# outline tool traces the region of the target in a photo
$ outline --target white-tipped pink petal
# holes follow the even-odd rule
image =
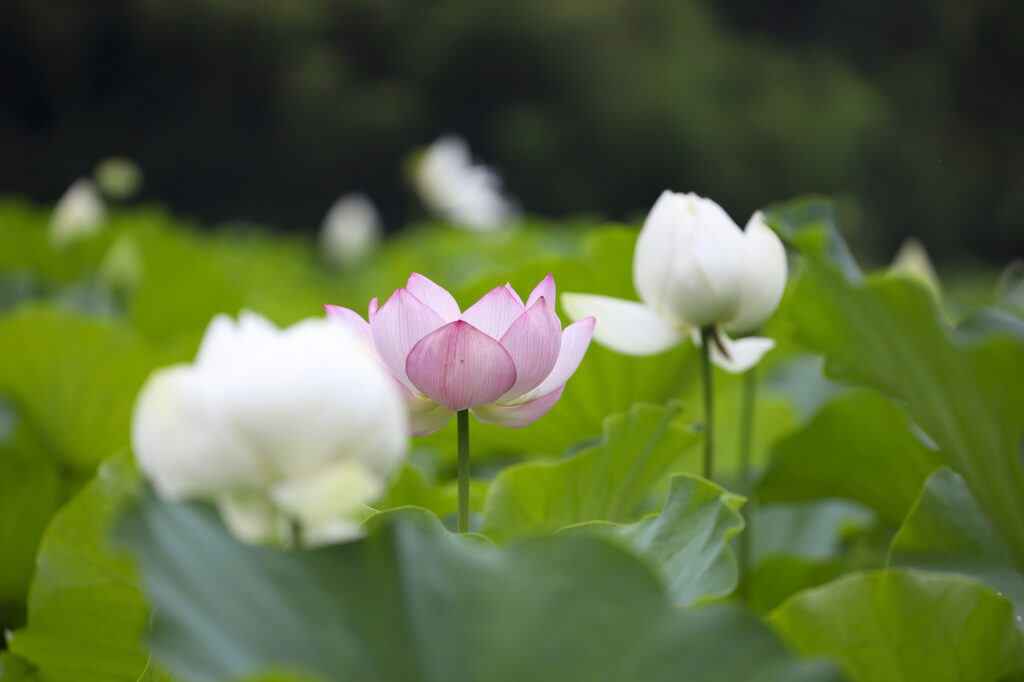
[[[527,426],[546,414],[559,399],[564,389],[564,385],[527,403],[510,406],[491,404],[479,406],[472,409],[472,413],[482,422],[492,424],[498,424],[507,428],[521,428]]]
[[[493,402],[506,393],[516,382],[515,365],[509,353],[495,340],[466,321],[456,321],[443,326],[418,341],[408,355],[405,371],[416,390],[451,410],[456,411]]]
[[[412,273],[408,279],[406,289],[435,312],[447,323],[459,319],[461,311],[456,301],[449,292],[426,277],[418,273]]]
[[[384,364],[397,379],[411,388],[414,388],[406,372],[406,359],[413,347],[424,337],[445,324],[441,317],[409,292],[404,289],[399,289],[380,307],[371,326],[371,335],[378,354]]]
[[[372,344],[372,338],[370,332],[370,325],[357,313],[349,309],[337,305],[324,304],[325,313],[328,318],[342,324],[356,333],[359,337],[367,342]]]
[[[376,316],[379,307],[378,298],[374,296],[370,301],[368,307],[368,313],[367,318],[370,324],[372,325]]]
[[[684,332],[644,304],[606,296],[572,293],[564,293],[561,299],[564,309],[572,320],[579,320],[589,316],[597,319],[593,337],[598,343],[618,352],[633,355],[652,355],[668,350],[686,338]]]
[[[549,273],[531,292],[526,303],[527,308],[531,306],[541,297],[546,298],[553,306],[556,299],[556,289],[553,275]]]
[[[551,371],[541,384],[516,401],[520,402],[536,399],[564,386],[579,366],[588,348],[595,329],[595,318],[585,318],[568,326],[562,331],[559,355]]]
[[[558,359],[561,342],[561,326],[552,313],[548,299],[540,297],[510,327],[499,341],[514,361],[517,375],[516,382],[501,399],[511,400],[522,395],[539,385],[550,373]]]
[[[754,367],[762,358],[765,354],[774,348],[776,342],[772,339],[761,337],[746,337],[738,339],[732,339],[719,329],[718,338],[726,353],[722,352],[717,343],[712,343],[710,356],[713,364],[730,373],[742,373]],[[695,345],[700,346],[700,335],[696,330],[691,334]]]
[[[525,310],[520,300],[512,294],[503,285],[490,291],[463,313],[461,319],[496,340],[500,339],[519,316],[523,314]]]

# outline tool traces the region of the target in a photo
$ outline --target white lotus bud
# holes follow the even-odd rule
[[[414,183],[417,191],[428,208],[454,223],[479,231],[493,231],[513,220],[515,212],[509,201],[502,195],[500,177],[490,168],[480,165],[473,165],[467,144],[461,137],[447,136],[438,139],[423,152],[414,167]]]
[[[753,329],[776,310],[788,279],[785,249],[777,235],[765,224],[762,214],[756,212],[742,231],[716,202],[696,195],[665,191],[654,205],[636,242],[633,269],[634,283],[642,303],[588,294],[566,293],[561,300],[572,320],[596,317],[594,340],[622,353],[641,355],[659,353],[680,343],[700,328],[712,327],[740,333]],[[732,340],[722,332],[715,332],[718,341],[712,349],[712,360],[729,371],[744,371],[758,362],[775,344],[769,339],[754,337]]]
[[[367,197],[358,193],[351,193],[340,198],[331,206],[324,219],[320,233],[321,250],[329,263],[336,266],[351,267],[367,259],[379,243],[381,236],[381,220],[377,209]]]
[[[74,182],[56,204],[50,221],[49,236],[52,245],[59,248],[66,246],[74,242],[94,235],[99,232],[106,217],[106,212],[101,198],[94,183],[90,180],[82,178]]]

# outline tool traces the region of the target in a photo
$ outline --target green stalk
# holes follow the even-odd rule
[[[469,520],[470,510],[469,499],[470,491],[469,487],[470,475],[469,430],[469,415],[468,410],[459,410],[457,414],[458,440],[458,533],[466,533],[469,529]]]
[[[756,401],[757,385],[756,368],[752,368],[744,374],[740,431],[740,482],[743,492],[748,498],[745,515],[746,527],[739,537],[739,568],[741,580],[741,595],[745,600],[749,600],[749,586],[748,581],[751,558],[752,537],[753,533],[754,492],[751,477],[751,462],[754,425],[754,409]]]
[[[713,326],[707,326],[700,329],[701,343],[701,357],[705,414],[704,425],[704,451],[703,474],[706,479],[712,480],[713,474],[713,437],[714,423],[712,368],[710,357],[710,345],[715,342]]]

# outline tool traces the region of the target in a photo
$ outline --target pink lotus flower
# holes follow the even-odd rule
[[[340,306],[324,305],[328,317],[344,323],[364,336],[403,390],[409,411],[412,435],[426,436],[444,426],[457,411],[469,409],[480,421],[517,429],[526,426],[547,413],[560,397],[566,382],[578,367],[591,341],[595,319],[583,319],[563,329],[554,308],[555,286],[552,275],[547,275],[532,291],[525,304],[509,283],[495,288],[463,312],[449,292],[422,275],[413,272],[405,288],[399,289],[378,309],[376,297],[369,303],[368,322],[358,314]]]

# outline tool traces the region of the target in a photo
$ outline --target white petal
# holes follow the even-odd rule
[[[713,201],[692,194],[687,196],[690,201],[685,220],[692,221],[693,226],[685,231],[686,238],[678,242],[665,291],[661,312],[672,317],[682,324],[700,327],[721,322],[735,316],[740,300],[739,272],[743,245],[742,232],[721,208]]]
[[[787,280],[787,265],[785,248],[777,235],[764,222],[762,214],[758,211],[749,221],[744,232],[743,257],[740,279],[740,305],[736,316],[723,326],[730,331],[748,331],[755,328],[774,312],[782,296]]]
[[[765,354],[774,348],[776,342],[772,339],[761,337],[746,337],[739,339],[732,339],[723,332],[719,330],[718,337],[727,354],[723,354],[716,343],[711,344],[711,360],[713,364],[731,373],[742,373],[755,366]],[[700,333],[694,330],[692,337],[694,342],[697,346],[701,346]]]
[[[688,203],[684,195],[665,190],[660,196],[646,218],[635,247],[633,265],[634,285],[642,301],[656,310],[661,308],[673,260],[677,241],[689,241],[688,233],[693,227],[692,221],[684,220]]]
[[[649,355],[662,352],[676,345],[685,339],[685,333],[680,329],[643,304],[605,296],[574,293],[564,293],[561,298],[562,305],[571,319],[580,320],[591,315],[596,321],[593,338],[599,343],[618,352],[633,355]]]
[[[134,407],[131,437],[133,448],[139,467],[153,483],[160,494],[171,499],[209,495],[230,489],[258,487],[268,480],[257,458],[224,419],[224,406],[218,384],[192,366],[180,365],[154,372],[144,385]]]
[[[343,459],[301,477],[288,479],[271,488],[270,497],[288,518],[299,521],[303,527],[315,527],[341,519],[351,519],[382,494],[387,479],[358,461]]]

